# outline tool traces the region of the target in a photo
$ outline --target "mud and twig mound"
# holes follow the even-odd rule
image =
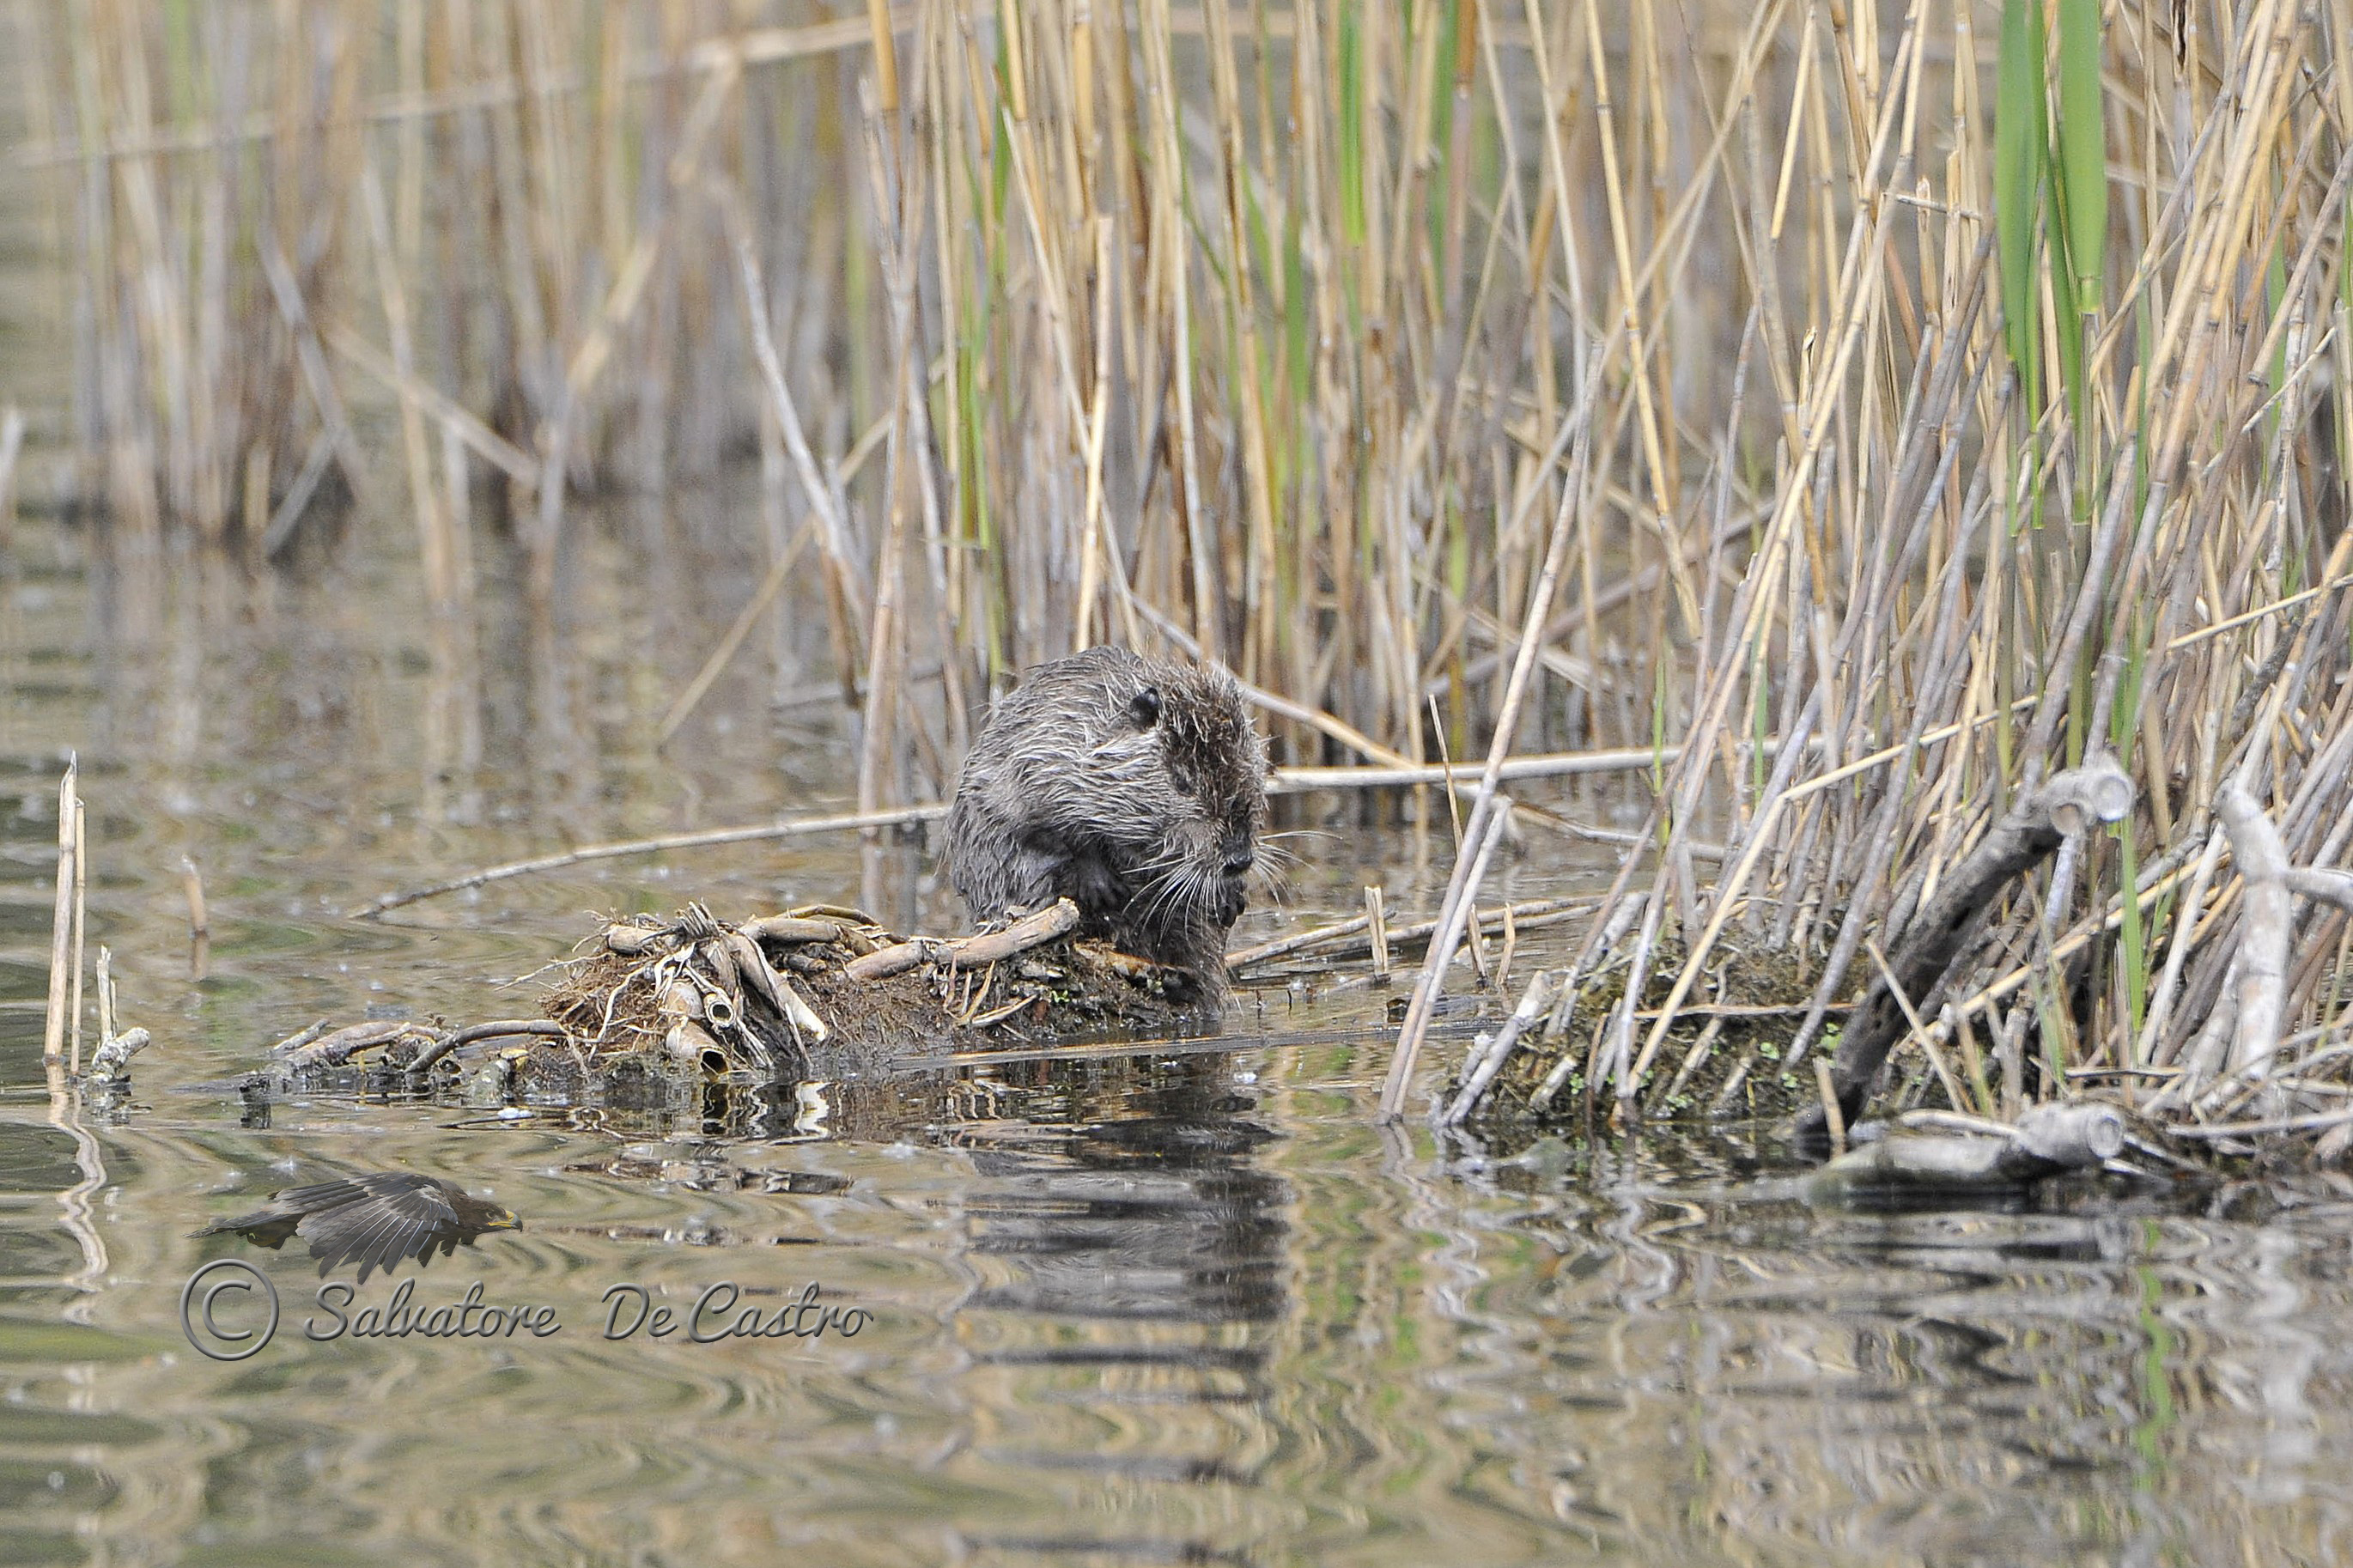
[[[814,905],[742,922],[721,921],[699,904],[669,918],[641,916],[609,921],[557,963],[539,1016],[450,1027],[403,1019],[327,1031],[322,1023],[281,1043],[248,1092],[301,1087],[460,1093],[470,1104],[641,1098],[698,1084],[776,1085],[874,1075],[904,1059],[977,1046],[1008,1047],[1102,1031],[1170,1033],[1192,1019],[1204,989],[1195,975],[1073,936],[1080,915],[1068,900],[995,928],[955,938],[901,937],[858,910]]]

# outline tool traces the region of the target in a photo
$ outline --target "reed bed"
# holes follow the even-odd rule
[[[2213,802],[2233,778],[2274,821],[2293,866],[2331,866],[2353,830],[2344,411],[2353,100],[2349,0],[1916,0],[1853,5],[1482,0],[920,0],[842,13],[788,4],[397,0],[151,6],[85,0],[19,12],[35,124],[20,156],[54,169],[69,273],[85,489],[129,539],[184,534],[260,562],[347,501],[356,526],[414,527],[431,611],[467,616],[475,526],[513,529],[546,595],[581,492],[670,484],[739,458],[765,466],[766,552],[818,568],[839,679],[858,719],[860,812],[940,795],[997,675],[1106,637],[1222,659],[1267,698],[1286,760],[1411,762],[1542,748],[1647,751],[1652,821],[1583,947],[1623,946],[1631,970],[1600,1074],[1633,1110],[1677,1013],[1724,948],[1790,952],[1814,978],[1790,1066],[2011,804],[2058,770],[2109,754],[2137,786],[2131,813],[2063,850],[2007,899],[1916,1032],[1990,1062],[1972,1108],[1996,1113],[2095,1073],[2147,1085],[2190,1071],[2237,951],[2246,905]],[[2347,918],[2298,906],[2278,1029],[2337,1064]],[[1391,1110],[1509,809],[1489,770],[1388,1097]],[[2336,1107],[2345,1089],[2282,1064],[2304,1101]]]

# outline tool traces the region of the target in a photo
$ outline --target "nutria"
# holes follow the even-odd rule
[[[992,921],[1068,896],[1082,912],[1082,934],[1104,938],[1126,952],[1189,972],[1210,1001],[1225,994],[1224,937],[1243,910],[1265,813],[1266,751],[1230,676],[1147,660],[1123,649],[1101,646],[1030,669],[1013,691],[997,702],[965,762],[947,822],[947,863],[952,879],[976,920]]]

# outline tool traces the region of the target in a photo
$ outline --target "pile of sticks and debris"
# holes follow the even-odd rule
[[[1199,988],[1193,976],[1075,936],[1080,911],[1067,899],[1003,926],[952,939],[898,936],[858,910],[815,905],[736,923],[720,920],[698,904],[668,920],[643,915],[610,921],[558,964],[540,1016],[448,1026],[403,1018],[330,1029],[323,1021],[280,1043],[248,1086],[256,1094],[326,1087],[463,1093],[470,1103],[591,1098],[634,1084],[768,1083],[871,1075],[910,1055],[981,1044],[1010,1045],[1099,1030],[1169,1032],[1184,1026]]]

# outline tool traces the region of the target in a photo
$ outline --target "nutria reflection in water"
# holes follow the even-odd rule
[[[193,1236],[236,1233],[259,1246],[277,1249],[296,1234],[307,1240],[322,1278],[343,1261],[359,1261],[361,1284],[376,1267],[391,1274],[406,1258],[427,1264],[437,1250],[445,1258],[487,1231],[522,1228],[520,1219],[507,1208],[472,1197],[447,1180],[417,1173],[371,1173],[275,1193],[268,1205],[250,1214],[217,1221]]]
[[[1256,1164],[1257,1150],[1272,1135],[1242,1114],[1255,1106],[1231,1086],[1224,1060],[1208,1057],[1162,1069],[1168,1077],[1096,1117],[1076,1105],[1066,1136],[1043,1142],[974,1149],[974,1165],[990,1185],[968,1202],[977,1251],[1021,1259],[1016,1277],[982,1293],[982,1304],[1012,1310],[1086,1317],[1216,1323],[1272,1321],[1285,1309],[1282,1253],[1289,1196],[1287,1183]]]
[[[1034,668],[995,707],[965,762],[947,823],[947,866],[975,920],[994,921],[1067,897],[1081,909],[1082,934],[1106,939],[1124,952],[1190,972],[1206,1001],[1220,1000],[1226,989],[1223,940],[1245,907],[1248,878],[1257,867],[1265,813],[1266,752],[1233,679],[1221,673],[1151,661],[1122,649],[1100,647]]]
[[[964,1203],[971,1249],[993,1261],[966,1310],[988,1318],[969,1327],[976,1363],[1013,1382],[990,1444],[993,1458],[1046,1472],[1081,1472],[1128,1483],[1257,1486],[1258,1455],[1276,1446],[1271,1436],[1197,1446],[1190,1436],[1202,1431],[1272,1435],[1283,1424],[1263,1374],[1275,1339],[1263,1330],[1292,1314],[1287,1260],[1295,1194],[1288,1180],[1261,1164],[1261,1149],[1276,1135],[1253,1119],[1258,1105],[1222,1058],[1196,1058],[1147,1068],[1122,1063],[1056,1083],[1068,1109],[1050,1139],[1031,1121],[1007,1136],[983,1125],[965,1134],[978,1181]],[[1094,1551],[1124,1560],[1222,1561],[1201,1542],[1105,1537],[1092,1541]],[[1100,1433],[1128,1430],[1142,1419],[1166,1440],[1109,1444]],[[1160,1413],[1139,1417],[1136,1399],[1148,1398]]]

